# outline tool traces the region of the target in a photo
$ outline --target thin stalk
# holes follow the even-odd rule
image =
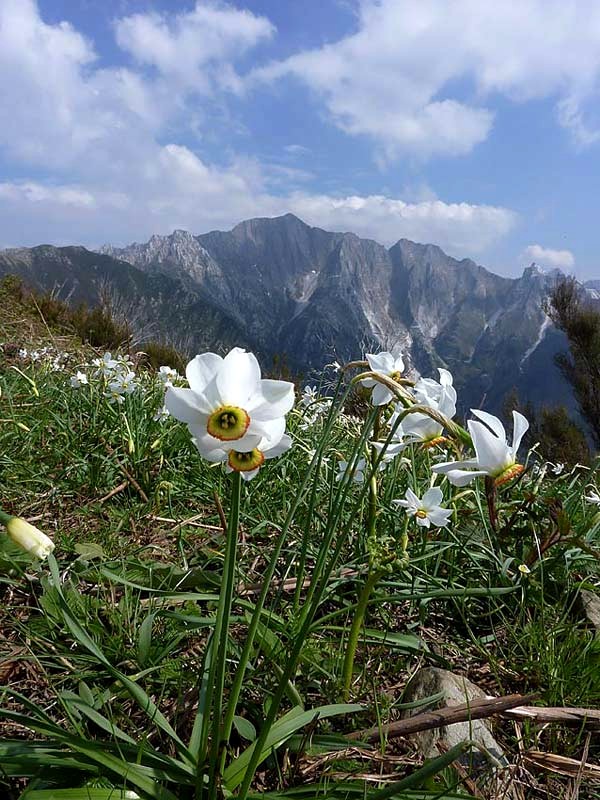
[[[221,717],[227,658],[227,649],[231,609],[234,589],[241,492],[241,473],[235,472],[232,478],[230,507],[226,540],[222,590],[219,595],[219,601],[211,645],[211,654],[207,687],[205,723],[198,756],[199,780],[197,784],[197,797],[201,796],[204,787],[202,776],[204,765],[203,755],[207,745],[208,727],[211,723],[211,736],[209,760],[209,799],[213,800],[217,794],[217,783],[215,775],[219,759]]]
[[[370,565],[370,571],[360,594],[356,611],[351,628],[345,654],[343,668],[343,696],[345,700],[349,697],[355,658],[360,634],[363,624],[370,595],[381,573]],[[378,495],[377,476],[378,454],[377,449],[372,445],[371,450],[371,474],[369,482],[369,499],[367,529],[367,544],[376,538],[377,532],[377,499]],[[373,437],[376,442],[380,437],[381,409],[376,412],[374,423]]]
[[[256,601],[254,610],[247,633],[245,642],[231,690],[225,717],[223,732],[223,740],[228,741],[231,734],[236,709],[260,620],[267,596],[271,588],[271,582],[276,570],[280,554],[288,535],[289,530],[301,501],[315,466],[319,467],[323,449],[339,412],[350,390],[346,390],[337,405],[332,404],[323,433],[321,445],[313,457],[311,464],[299,489],[274,546],[269,563],[263,577],[263,583],[259,597]],[[315,495],[311,493],[311,502],[310,511],[315,500]],[[337,388],[338,392],[341,384],[341,378]],[[314,482],[319,478],[315,475]]]
[[[344,660],[343,671],[343,692],[344,702],[349,697],[352,679],[355,657],[359,639],[370,598],[373,590],[383,573],[381,570],[375,570],[369,574],[360,594],[349,636]]]

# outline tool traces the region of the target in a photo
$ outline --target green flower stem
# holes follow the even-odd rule
[[[211,645],[212,648],[208,686],[207,708],[211,713],[211,737],[209,759],[209,800],[216,798],[218,787],[215,775],[219,761],[219,751],[222,745],[221,735],[221,718],[227,659],[227,650],[230,618],[234,589],[241,492],[241,473],[235,472],[232,477],[231,499],[226,540],[222,590],[219,595],[219,601]],[[203,769],[203,754],[201,750],[198,761],[199,769]]]
[[[375,586],[384,573],[380,569],[370,572],[360,594],[349,636],[344,660],[343,671],[343,696],[346,701],[350,693],[354,664],[358,643],[370,597]]]
[[[350,632],[343,665],[343,696],[345,700],[349,697],[356,653],[360,632],[362,628],[370,595],[381,574],[380,570],[376,569],[370,571],[359,597],[356,611]],[[367,531],[367,542],[371,541],[377,536],[377,500],[378,492],[376,472],[376,466],[379,460],[376,448],[372,446],[371,453],[371,473],[369,487],[369,509]],[[380,433],[381,410],[379,410],[374,420],[374,439],[378,440]]]
[[[6,513],[1,509],[0,510],[0,523],[6,526],[8,522],[9,522],[13,515],[10,515]]]

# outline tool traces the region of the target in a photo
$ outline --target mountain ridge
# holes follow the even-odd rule
[[[502,277],[469,259],[452,259],[439,246],[400,239],[390,248],[350,232],[332,232],[307,224],[293,214],[243,220],[229,231],[211,231],[198,235],[179,229],[166,236],[154,234],[148,241],[123,247],[103,246],[94,256],[113,260],[95,264],[85,249],[60,254],[61,247],[35,253],[35,268],[26,264],[33,258],[21,249],[0,252],[0,272],[7,272],[9,262],[19,262],[19,270],[47,288],[54,274],[73,284],[87,301],[96,302],[99,276],[121,274],[117,284],[132,303],[136,298],[163,328],[172,332],[176,323],[187,329],[191,348],[212,340],[212,345],[233,341],[256,350],[265,362],[284,352],[292,370],[306,372],[335,359],[342,361],[374,349],[403,349],[417,372],[431,374],[438,367],[451,368],[463,393],[463,406],[484,404],[498,411],[503,397],[513,386],[534,403],[573,401],[553,358],[555,351],[567,349],[564,337],[549,324],[541,305],[556,276],[528,266],[519,278]],[[210,324],[203,332],[197,325]]]

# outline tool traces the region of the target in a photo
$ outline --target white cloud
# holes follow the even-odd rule
[[[136,14],[117,20],[115,24],[117,41],[121,48],[129,53],[140,63],[154,67],[164,76],[176,78],[179,86],[188,85],[196,91],[207,91],[213,79],[223,79],[223,65],[228,64],[262,41],[271,37],[276,30],[268,19],[225,4],[205,1],[197,4],[192,11],[176,14],[160,14],[156,13]],[[235,80],[235,75],[231,69],[225,69],[227,80]]]
[[[250,81],[278,81],[289,75],[307,84],[324,102],[334,124],[353,135],[367,135],[376,141],[388,159],[407,151],[421,156],[465,154],[488,136],[494,116],[485,103],[497,92],[516,102],[548,98],[555,99],[558,123],[570,129],[578,144],[586,145],[600,139],[600,133],[586,117],[592,106],[600,77],[600,4],[595,0],[524,0],[499,2],[488,0],[359,0],[357,32],[317,49],[308,50],[254,71]]]
[[[365,237],[372,238],[389,246],[402,237],[426,243],[435,243],[459,257],[477,254],[510,231],[517,221],[517,215],[506,208],[462,203],[447,203],[437,200],[412,203],[379,195],[336,198],[325,195],[312,195],[296,193],[289,198],[289,208],[311,224],[330,229],[351,231]]]
[[[573,253],[568,250],[557,250],[543,247],[538,244],[532,244],[525,248],[523,255],[524,260],[532,261],[541,266],[546,267],[564,269],[572,269],[575,264],[575,259]]]
[[[25,171],[21,178],[0,182],[0,241],[27,244],[43,242],[97,245],[104,242],[125,243],[181,227],[195,232],[231,227],[242,219],[293,212],[310,223],[326,228],[351,230],[389,245],[402,237],[438,243],[458,256],[478,253],[512,228],[516,217],[509,209],[460,203],[444,203],[428,192],[402,199],[381,195],[335,197],[325,194],[311,194],[305,187],[313,177],[309,171],[235,155],[217,166],[174,139],[175,122],[198,106],[189,102],[190,93],[209,90],[219,71],[227,76],[233,57],[271,34],[270,22],[224,4],[200,3],[192,11],[167,21],[154,15],[128,17],[115,26],[121,41],[142,65],[130,68],[101,68],[92,43],[68,24],[45,24],[33,0],[0,0],[0,152]],[[179,52],[199,81],[193,85],[179,73],[175,58]],[[442,101],[437,113],[451,120],[457,107]],[[302,146],[294,143],[287,148],[288,157],[302,153]]]

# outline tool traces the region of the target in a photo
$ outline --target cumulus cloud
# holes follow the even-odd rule
[[[600,76],[600,4],[595,0],[524,0],[500,3],[490,0],[359,0],[356,32],[341,39],[255,70],[250,82],[277,82],[288,75],[308,85],[324,103],[332,121],[341,129],[353,135],[366,135],[377,142],[387,159],[409,151],[420,156],[465,154],[486,138],[493,124],[493,115],[485,101],[496,92],[515,102],[548,98],[555,98],[557,118],[582,146],[598,140],[600,133],[585,117],[594,101]]]
[[[270,38],[276,30],[267,18],[228,5],[209,2],[198,2],[193,10],[179,14],[139,13],[119,19],[115,24],[117,41],[121,48],[131,54],[137,62],[154,67],[164,76],[177,78],[179,85],[188,85],[196,91],[205,91],[209,89],[211,80],[223,78],[223,64],[227,65],[263,40]],[[225,72],[229,80],[234,79],[234,73],[229,68]]]
[[[447,203],[437,200],[410,203],[380,195],[335,198],[325,195],[311,195],[296,193],[289,198],[290,209],[311,224],[331,229],[351,231],[368,238],[373,238],[386,245],[391,245],[401,238],[407,238],[421,242],[438,244],[452,253],[460,256],[477,254],[510,231],[518,219],[516,214],[506,208],[462,203]]]
[[[575,264],[575,259],[573,253],[568,250],[558,250],[549,248],[545,248],[538,244],[533,244],[526,247],[523,253],[524,260],[532,261],[543,267],[566,269],[572,269]]]
[[[221,3],[199,3],[189,12],[167,18],[154,14],[129,16],[115,23],[116,38],[134,60],[133,66],[101,67],[93,44],[68,23],[50,25],[44,21],[34,0],[0,0],[0,119],[0,152],[24,169],[22,177],[0,182],[0,244],[77,243],[93,246],[108,241],[123,243],[184,227],[194,232],[231,227],[242,219],[293,212],[311,224],[333,229],[351,230],[389,245],[402,237],[438,243],[457,255],[476,254],[511,229],[516,217],[508,208],[443,202],[430,193],[402,197],[312,194],[306,187],[314,177],[309,171],[232,154],[216,165],[172,137],[180,117],[191,109],[189,97],[216,90],[217,72],[226,75],[237,55],[273,34],[271,25],[263,18]],[[288,159],[306,152],[298,142],[284,148]],[[446,103],[440,113],[450,120],[457,109]],[[188,65],[184,74],[179,71],[178,56]]]

